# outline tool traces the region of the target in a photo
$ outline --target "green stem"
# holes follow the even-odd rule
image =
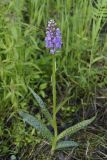
[[[57,133],[57,127],[56,114],[56,60],[55,55],[52,55],[53,57],[52,56],[53,60],[52,73],[52,82],[53,96],[53,121],[54,135],[54,139],[52,145],[52,149],[54,150],[56,145]]]

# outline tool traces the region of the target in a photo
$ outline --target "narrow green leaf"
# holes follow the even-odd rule
[[[66,136],[71,136],[69,135],[73,134],[81,129],[82,129],[88,125],[94,120],[96,116],[92,117],[91,119],[85,120],[71,127],[70,127],[62,132],[62,133],[59,134],[57,140],[58,140]]]
[[[64,149],[72,147],[77,147],[79,144],[77,142],[71,141],[62,141],[58,143],[56,147],[57,150],[60,150],[66,148]]]
[[[70,100],[70,99],[72,96],[65,98],[58,106],[56,110],[56,113],[63,107],[68,100]]]
[[[23,119],[23,120],[38,130],[42,136],[50,141],[52,140],[53,136],[46,126],[39,120],[31,115],[22,111],[20,111],[19,114]]]
[[[100,57],[96,57],[92,62],[92,64],[93,64],[100,60],[104,59],[104,56],[98,56]]]
[[[28,87],[30,91],[31,92],[38,103],[42,113],[43,113],[47,120],[52,124],[52,117],[45,105],[45,104],[39,96],[29,87]]]

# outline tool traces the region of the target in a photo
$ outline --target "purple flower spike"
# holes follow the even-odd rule
[[[55,50],[61,48],[62,43],[62,39],[60,29],[56,27],[56,24],[54,20],[50,20],[48,23],[48,27],[47,28],[45,40],[46,45],[47,46],[45,47],[50,49],[50,53],[53,54],[57,51]]]

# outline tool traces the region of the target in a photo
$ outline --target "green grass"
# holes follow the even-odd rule
[[[63,118],[59,125],[64,125],[64,121],[72,121],[71,117],[74,117],[78,121],[75,117],[75,115],[80,113],[82,120],[85,116],[84,110],[92,107],[96,109],[98,103],[96,97],[106,97],[106,93],[101,91],[107,87],[107,58],[106,54],[107,50],[107,35],[105,29],[107,25],[106,23],[107,19],[107,9],[106,0],[101,1],[87,0],[11,0],[1,0],[0,3],[0,157],[10,157],[11,154],[19,156],[17,157],[23,156],[23,150],[24,146],[27,153],[27,148],[31,147],[31,153],[28,153],[28,158],[34,152],[33,148],[42,140],[33,129],[23,124],[19,117],[18,113],[21,109],[26,110],[35,114],[40,118],[40,115],[35,105],[37,106],[29,92],[27,86],[32,87],[51,107],[52,99],[49,99],[51,92],[51,58],[46,49],[44,44],[45,30],[48,20],[52,18],[55,19],[62,32],[63,42],[63,46],[60,52],[57,53],[57,87],[58,103],[65,97],[71,97],[71,98],[62,109],[62,113],[60,116]],[[78,156],[80,150],[80,155],[79,159],[86,154],[85,149],[83,149],[81,155],[81,149],[78,150]],[[94,144],[96,147],[97,140],[95,140]],[[91,155],[86,159],[92,159]],[[81,110],[83,110],[83,115],[81,115]],[[24,159],[27,159],[26,155]],[[105,145],[103,141],[103,145]]]

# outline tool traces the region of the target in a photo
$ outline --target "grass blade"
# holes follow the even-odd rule
[[[70,99],[72,96],[65,98],[59,105],[56,110],[56,113],[63,107],[68,100],[70,100]]]

